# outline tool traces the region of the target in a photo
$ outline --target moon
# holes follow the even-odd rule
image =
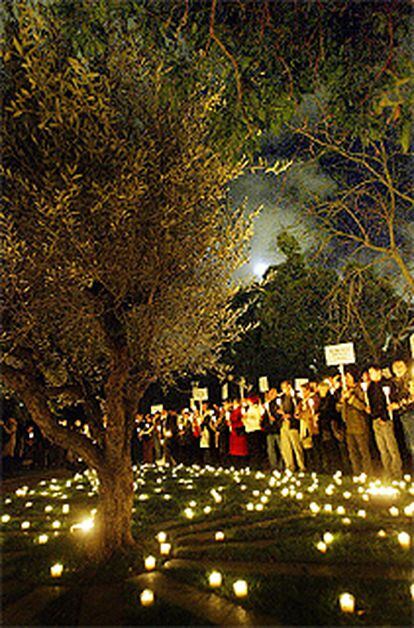
[[[269,264],[263,261],[259,261],[254,263],[253,270],[254,273],[257,277],[262,278],[266,272],[269,266]]]

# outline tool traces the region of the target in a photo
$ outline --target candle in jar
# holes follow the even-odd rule
[[[405,549],[409,549],[411,544],[411,538],[409,534],[405,532],[400,532],[398,535],[398,541],[402,548]]]
[[[246,581],[244,580],[238,580],[233,583],[233,589],[236,596],[236,597],[241,598],[247,597],[248,593],[248,586]]]
[[[161,543],[160,546],[160,551],[161,555],[167,556],[170,554],[171,548],[171,544],[169,543]]]
[[[210,587],[217,588],[215,587],[220,587],[222,583],[222,577],[221,573],[217,571],[214,571],[210,574],[209,579],[209,583]]]
[[[355,598],[352,594],[348,593],[342,593],[339,598],[340,607],[342,612],[347,613],[353,613],[355,610]]]
[[[57,563],[53,565],[52,565],[50,569],[50,573],[52,577],[56,578],[61,577],[61,576],[63,572],[63,566],[61,563]]]
[[[215,534],[215,540],[218,541],[223,541],[225,537],[224,532],[220,531],[217,531]]]
[[[141,605],[145,607],[152,606],[154,603],[154,594],[152,590],[148,589],[144,589],[141,593],[140,595],[140,599]]]
[[[167,538],[167,534],[164,532],[159,532],[157,535],[157,539],[159,542],[160,543],[165,543]]]
[[[148,571],[155,569],[156,565],[156,560],[154,556],[150,555],[145,558],[145,569]]]

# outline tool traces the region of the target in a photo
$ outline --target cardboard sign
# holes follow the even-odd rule
[[[163,410],[163,405],[161,404],[157,404],[159,405],[155,405],[151,406],[151,414],[161,413]]]
[[[261,376],[263,377],[259,377],[259,391],[263,393],[267,392],[269,389],[268,377],[266,376]]]
[[[325,352],[326,362],[328,366],[336,366],[355,363],[355,356],[354,345],[351,341],[350,343],[343,343],[335,345],[331,345],[325,346]]]
[[[228,400],[229,394],[228,385],[227,383],[223,385],[221,391],[222,400],[224,401]]]
[[[196,401],[208,401],[208,388],[193,388],[192,395],[193,393],[193,399]]]
[[[305,378],[298,378],[294,380],[294,384],[295,390],[299,391],[302,385],[309,383],[309,379]]]

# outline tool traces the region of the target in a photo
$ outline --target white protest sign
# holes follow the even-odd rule
[[[197,408],[196,403],[194,399],[190,399],[190,407],[194,412]]]
[[[228,400],[229,394],[228,385],[226,382],[222,387],[221,392],[222,400],[224,401]]]
[[[326,362],[328,366],[338,366],[355,363],[355,356],[354,345],[351,341],[350,343],[343,343],[335,345],[331,345],[325,346],[325,352]]]
[[[302,385],[309,383],[309,379],[305,378],[298,378],[294,380],[295,390],[299,391]]]
[[[259,388],[260,392],[264,393],[268,391],[269,389],[268,377],[266,376],[261,376],[263,377],[259,377]]]
[[[163,410],[163,405],[161,404],[157,404],[159,405],[155,405],[151,406],[151,414],[161,413]]]
[[[411,334],[410,338],[410,342],[411,354],[414,359],[414,334]]]
[[[193,393],[193,399],[196,401],[208,401],[208,388],[193,388],[192,395]]]

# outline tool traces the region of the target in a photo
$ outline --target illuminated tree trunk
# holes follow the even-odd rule
[[[99,501],[97,519],[97,552],[99,557],[105,558],[128,549],[134,542],[131,530],[133,501],[134,497],[132,464],[129,456],[120,456],[117,462],[105,465],[97,469],[99,481]]]

